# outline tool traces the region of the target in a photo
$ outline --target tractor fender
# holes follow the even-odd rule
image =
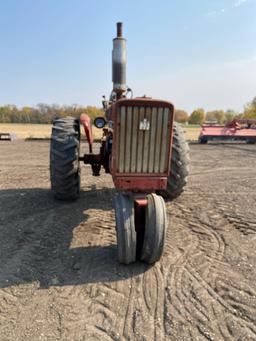
[[[84,129],[89,145],[92,145],[93,141],[92,132],[91,122],[90,117],[86,114],[81,114],[80,119],[81,124],[83,125]]]

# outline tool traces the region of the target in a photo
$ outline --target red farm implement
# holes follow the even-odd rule
[[[92,176],[99,176],[102,167],[106,173],[111,173],[117,192],[115,199],[116,226],[118,250],[118,258],[121,263],[128,264],[138,260],[142,260],[148,263],[153,263],[160,259],[163,252],[167,225],[167,218],[165,204],[162,196],[172,199],[180,195],[187,181],[188,169],[188,146],[184,139],[182,130],[173,120],[174,107],[171,103],[146,97],[132,98],[132,90],[126,86],[126,41],[122,36],[122,23],[117,23],[117,37],[113,39],[112,64],[112,74],[113,88],[109,100],[104,99],[103,104],[105,117],[99,117],[94,120],[94,125],[98,128],[104,129],[99,153],[93,153],[93,142],[90,118],[83,113],[79,119],[71,117],[55,119],[52,130],[50,160],[51,185],[55,198],[62,200],[78,199],[80,189],[80,162],[91,165]],[[89,146],[89,154],[80,155],[80,123],[83,125]]]
[[[199,143],[204,144],[210,141],[216,140],[223,141],[244,141],[247,143],[256,143],[256,119],[234,119],[233,121],[226,124],[227,125],[207,124],[203,124],[201,130],[199,137]]]

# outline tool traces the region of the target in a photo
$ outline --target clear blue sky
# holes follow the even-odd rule
[[[128,55],[127,78],[129,86],[133,88],[135,95],[146,95],[172,101],[176,107],[190,111],[197,107],[203,107],[207,110],[220,108],[242,110],[244,104],[252,99],[256,94],[256,0],[183,0],[178,1],[164,0],[125,0],[0,0],[0,104],[35,105],[39,102],[65,104],[101,105],[101,94],[109,95],[112,86],[111,79],[111,59],[112,39],[115,35],[115,23],[121,20],[124,24],[124,34],[127,39]]]

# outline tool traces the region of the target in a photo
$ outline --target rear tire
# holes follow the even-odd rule
[[[162,195],[166,199],[172,200],[176,198],[183,192],[184,188],[187,183],[187,179],[189,172],[189,149],[188,144],[185,139],[182,127],[174,121],[173,130],[172,152],[171,155],[171,170],[168,178],[167,187],[166,191],[158,191],[158,194]]]
[[[56,199],[63,200],[74,200],[78,198],[80,190],[80,174],[79,159],[80,137],[80,124],[78,119],[71,117],[64,118],[59,118],[54,120],[52,129],[50,153],[50,166],[51,188]]]

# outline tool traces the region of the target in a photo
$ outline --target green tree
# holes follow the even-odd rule
[[[84,111],[84,113],[86,113],[89,117],[93,119],[97,117],[98,116],[103,116],[103,110],[98,108],[94,106],[87,106]]]
[[[216,121],[221,124],[224,123],[225,119],[225,114],[223,110],[213,110],[215,111],[210,111],[206,113],[206,121]]]
[[[237,117],[238,117],[239,113],[231,109],[228,109],[225,113],[225,123],[227,122],[231,122],[233,120]]]
[[[199,108],[195,110],[194,110],[189,117],[189,124],[202,124],[204,122],[205,118],[205,114],[204,109],[200,108]]]

